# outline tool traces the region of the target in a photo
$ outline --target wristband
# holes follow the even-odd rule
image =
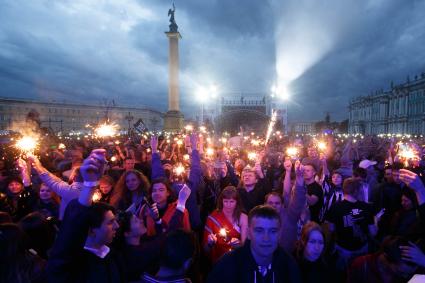
[[[185,207],[185,205],[183,205],[177,204],[176,209],[177,209],[182,212],[184,213]]]
[[[100,184],[99,183],[98,181],[84,181],[83,184],[85,187],[94,187]]]

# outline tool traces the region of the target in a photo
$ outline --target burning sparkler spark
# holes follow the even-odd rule
[[[174,168],[174,173],[179,176],[185,172],[185,169],[183,165],[181,164],[180,164]]]
[[[295,147],[290,147],[288,148],[287,148],[286,152],[288,156],[295,157],[296,157],[298,153],[298,149]]]
[[[265,144],[267,144],[269,139],[272,132],[277,119],[277,112],[275,111],[273,111],[270,122],[268,126],[266,137]]]
[[[104,123],[104,124],[99,125],[95,130],[96,136],[101,137],[112,137],[116,135],[117,133],[117,125]]]
[[[22,151],[24,153],[33,153],[36,148],[37,148],[38,144],[38,142],[36,138],[31,136],[26,136],[16,141],[15,147]]]

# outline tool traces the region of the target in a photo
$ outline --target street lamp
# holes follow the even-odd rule
[[[273,85],[271,88],[271,92],[270,96],[274,99],[275,98],[284,101],[284,109],[282,109],[286,112],[283,114],[284,124],[285,129],[284,130],[285,134],[287,134],[287,115],[288,109],[289,91],[287,85],[282,83],[277,84],[279,85]]]
[[[209,98],[215,99],[217,96],[217,86],[214,84],[206,88],[207,87],[201,87],[197,90],[196,95],[201,104],[201,116],[200,120],[202,125],[204,124],[204,109],[205,105],[208,101]]]

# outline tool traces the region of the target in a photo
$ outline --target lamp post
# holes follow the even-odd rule
[[[127,116],[125,116],[125,118],[128,122],[128,136],[130,136],[130,132],[131,130],[130,125],[131,121],[135,118],[131,115],[131,111],[130,113],[129,111]]]

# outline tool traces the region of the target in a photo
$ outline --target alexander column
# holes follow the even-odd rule
[[[173,9],[169,9],[168,16],[170,16],[170,20],[169,31],[165,33],[169,39],[169,78],[168,101],[168,110],[164,117],[164,131],[180,131],[183,127],[183,123],[184,115],[180,112],[179,103],[179,54],[178,47],[179,39],[181,39],[181,35],[178,31],[178,27],[174,19],[175,7],[173,2]]]

